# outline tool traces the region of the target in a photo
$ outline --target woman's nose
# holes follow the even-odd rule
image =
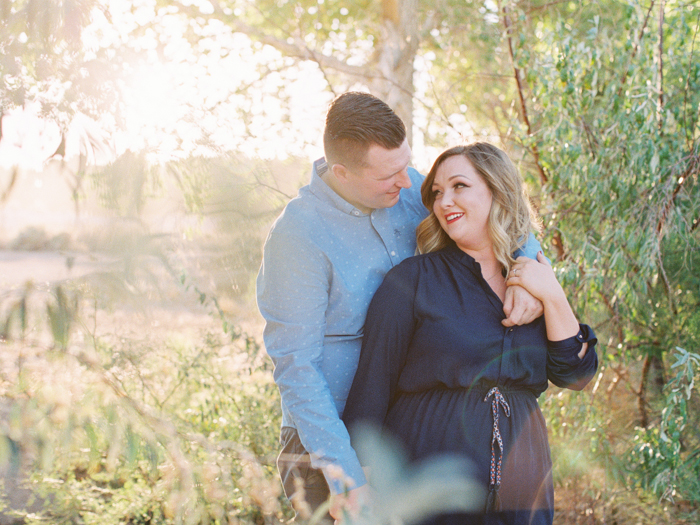
[[[453,202],[451,194],[449,192],[445,192],[442,196],[441,201],[440,203],[443,208],[447,208],[452,206]]]

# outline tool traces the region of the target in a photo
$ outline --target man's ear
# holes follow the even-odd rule
[[[334,177],[338,180],[342,182],[346,182],[348,178],[348,169],[344,165],[340,164],[333,164],[331,167],[331,171]]]

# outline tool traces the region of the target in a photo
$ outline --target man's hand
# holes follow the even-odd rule
[[[526,290],[520,286],[508,286],[506,290],[503,310],[507,317],[501,322],[504,326],[508,327],[516,325],[521,325],[530,323],[542,315],[544,311],[543,303],[537,299]]]
[[[335,525],[338,525],[343,522],[344,510],[351,516],[358,516],[363,507],[370,504],[370,492],[369,485],[366,484],[362,486],[351,490],[346,493],[332,496],[331,505],[329,509],[329,514],[335,519]]]

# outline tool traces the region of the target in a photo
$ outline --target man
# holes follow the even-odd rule
[[[286,494],[291,500],[300,486],[310,507],[314,510],[332,495],[365,486],[365,476],[340,418],[359,358],[364,320],[371,298],[388,270],[416,252],[415,227],[428,214],[421,201],[420,188],[423,177],[409,166],[411,155],[403,122],[385,103],[369,94],[349,92],[337,97],[329,107],[324,134],[325,159],[315,161],[310,184],[302,188],[276,221],[265,244],[263,260],[257,282],[258,305],[265,320],[264,345],[275,365],[274,378],[280,390],[283,416],[281,438],[283,448],[277,463]],[[516,300],[509,294],[504,308],[507,326],[529,322],[542,314],[541,304],[520,288]],[[530,237],[525,254],[533,258],[541,246]]]

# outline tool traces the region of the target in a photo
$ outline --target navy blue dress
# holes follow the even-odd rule
[[[560,387],[583,389],[597,369],[596,338],[589,326],[583,325],[577,336],[560,342],[548,342],[543,317],[527,325],[507,328],[500,324],[505,317],[502,303],[481,275],[479,263],[454,246],[439,251],[407,259],[388,273],[369,306],[358,369],[342,416],[350,431],[358,421],[382,426],[402,442],[413,462],[445,453],[461,455],[473,466],[470,474],[485,490],[478,503],[479,513],[442,515],[430,521],[442,524],[551,524],[553,519],[552,465],[545,422],[536,398],[547,389],[548,380]],[[582,360],[578,356],[583,341],[588,342],[588,351]],[[495,416],[499,421],[494,431]]]

